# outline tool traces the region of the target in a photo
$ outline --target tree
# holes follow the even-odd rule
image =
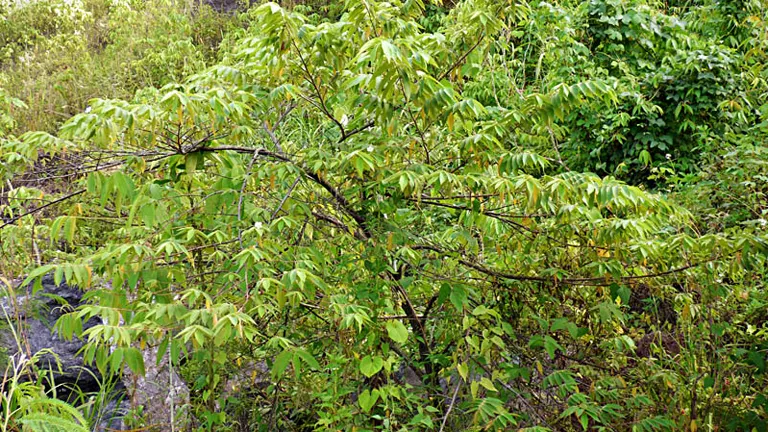
[[[267,361],[274,383],[255,399],[268,409],[251,420],[266,430],[311,427],[326,431],[351,428],[429,430],[509,429],[513,426],[564,429],[574,426],[654,430],[695,427],[720,404],[733,402],[726,393],[706,402],[697,392],[724,385],[724,372],[736,377],[749,395],[766,383],[758,332],[747,336],[756,354],[725,361],[726,352],[706,353],[723,341],[727,316],[709,316],[694,303],[714,304],[727,298],[718,280],[747,281],[764,269],[765,238],[752,233],[696,234],[689,212],[661,197],[608,177],[570,171],[557,158],[542,156],[519,142],[516,137],[548,129],[581,104],[614,104],[617,90],[605,79],[557,85],[544,92],[527,92],[506,107],[485,105],[465,95],[464,89],[499,50],[503,36],[525,24],[530,8],[524,3],[470,0],[455,5],[438,33],[425,33],[417,23],[425,6],[418,1],[352,1],[338,22],[309,23],[302,15],[269,2],[252,11],[253,27],[222,62],[179,84],[170,84],[135,101],[97,100],[63,125],[57,137],[35,131],[6,144],[5,154],[33,161],[41,150],[50,155],[76,154],[80,169],[70,179],[78,186],[56,203],[57,216],[38,230],[62,248],[45,258],[59,258],[30,272],[29,281],[49,272],[92,289],[93,303],[64,317],[56,326],[68,338],[80,332],[82,321],[98,315],[105,323],[82,332],[91,343],[85,355],[101,368],[143,370],[138,345],[159,344],[158,354],[195,371],[200,414],[210,429],[227,419],[214,413],[224,378],[243,362]],[[633,352],[644,335],[658,335],[658,356],[675,349],[662,338],[670,323],[630,304],[644,289],[650,302],[671,297],[685,325],[673,335],[685,361],[647,362]],[[4,243],[27,242],[29,212],[47,211],[46,205],[11,216],[0,232]],[[406,369],[418,376],[419,391],[412,391],[396,377]],[[758,413],[763,407],[742,401],[738,409]]]

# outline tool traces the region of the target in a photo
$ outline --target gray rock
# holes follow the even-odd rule
[[[252,2],[251,0],[205,0],[206,5],[207,4],[217,12],[221,13],[230,14],[237,13],[235,12],[246,10],[249,8]]]
[[[83,292],[78,288],[63,283],[57,286],[52,275],[47,275],[42,278],[42,289],[33,295],[33,285],[16,288],[15,299],[7,296],[0,299],[0,306],[3,310],[2,317],[4,322],[6,316],[10,317],[10,322],[21,336],[21,347],[27,357],[44,349],[50,349],[56,355],[46,354],[41,357],[38,367],[47,370],[51,370],[59,391],[58,397],[65,400],[71,397],[75,385],[83,392],[91,392],[98,391],[102,377],[96,368],[85,365],[78,351],[83,347],[84,342],[76,338],[70,341],[60,338],[53,327],[59,317],[81,304]],[[0,332],[0,345],[9,356],[19,356],[19,344],[7,327]],[[86,329],[98,324],[98,320],[92,319],[82,325]]]
[[[79,352],[86,342],[76,338],[70,341],[63,340],[54,329],[54,324],[64,314],[75,309],[83,303],[83,291],[77,287],[62,283],[57,285],[51,274],[42,277],[42,289],[33,293],[33,285],[14,288],[14,297],[6,296],[0,298],[0,322],[6,322],[5,328],[0,327],[0,349],[5,355],[28,358],[44,349],[49,350],[55,354],[43,354],[37,368],[50,369],[57,387],[56,398],[71,402],[76,395],[83,394],[90,397],[86,405],[87,417],[93,419],[95,431],[133,430],[126,425],[122,418],[132,409],[140,407],[147,424],[156,424],[168,425],[172,417],[177,425],[183,425],[187,420],[186,416],[175,411],[187,406],[189,399],[189,390],[186,384],[167,363],[167,355],[159,365],[156,361],[157,348],[148,348],[143,353],[146,376],[135,376],[129,371],[124,373],[122,377],[109,377],[115,383],[108,393],[101,388],[104,378],[95,367],[85,364]],[[99,319],[92,319],[82,325],[84,330],[99,324]],[[17,341],[8,325],[12,325],[21,340]],[[171,417],[171,406],[175,412]],[[8,291],[3,288],[0,293]]]
[[[403,362],[398,367],[394,374],[395,381],[401,384],[408,385],[415,387],[422,387],[423,383],[418,373],[410,366]]]
[[[186,411],[189,403],[189,389],[187,385],[178,375],[175,368],[170,367],[167,354],[157,364],[157,347],[149,347],[143,351],[145,370],[145,376],[135,375],[129,369],[124,372],[124,380],[131,406],[138,407],[143,407],[142,415],[147,425],[168,425],[172,423],[176,426],[175,430],[181,430],[189,424],[189,417]]]
[[[130,404],[123,386],[119,391],[108,394],[99,394],[93,397],[89,402],[93,403],[91,411],[86,411],[87,417],[93,420],[93,431],[110,431],[135,430],[124,422],[124,417],[130,413]],[[98,401],[93,399],[99,398]]]

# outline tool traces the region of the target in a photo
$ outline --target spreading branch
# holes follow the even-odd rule
[[[24,213],[14,217],[10,219],[6,222],[0,225],[0,229],[13,224],[17,221],[24,217],[37,213],[49,207],[54,205],[68,200],[76,196],[83,194],[87,189],[81,189],[76,191],[41,206],[35,208]]]

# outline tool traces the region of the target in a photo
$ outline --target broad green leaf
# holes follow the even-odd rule
[[[365,376],[370,378],[377,373],[382,369],[384,363],[382,358],[378,356],[372,356],[368,355],[363,358],[360,362],[360,370]]]
[[[386,325],[386,329],[389,337],[394,341],[401,344],[406,342],[408,338],[408,331],[401,321],[389,321]]]

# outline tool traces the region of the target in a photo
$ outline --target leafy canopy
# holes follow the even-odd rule
[[[274,383],[257,399],[270,408],[255,424],[280,429],[305,424],[324,431],[351,428],[434,430],[438,428],[508,430],[511,426],[556,430],[563,424],[657,430],[696,427],[696,411],[677,416],[668,412],[697,406],[697,386],[722,388],[706,409],[733,402],[723,390],[722,374],[693,364],[721,364],[704,353],[727,338],[745,337],[743,352],[734,353],[726,368],[748,395],[765,383],[765,364],[756,345],[766,328],[731,336],[726,314],[714,316],[698,303],[716,305],[730,295],[720,282],[738,284],[764,270],[765,237],[748,231],[700,234],[689,212],[661,196],[610,177],[571,171],[558,155],[540,153],[530,137],[557,135],[572,114],[625,105],[638,97],[621,92],[627,84],[608,78],[563,81],[517,93],[500,103],[476,93],[486,71],[502,72],[498,60],[512,44],[508,38],[530,25],[542,8],[515,1],[465,0],[449,10],[438,32],[427,32],[419,23],[425,5],[419,0],[383,2],[350,0],[338,21],[319,22],[270,2],[248,11],[252,26],[219,63],[181,82],[144,92],[132,101],[96,99],[88,111],[68,119],[56,136],[33,131],[3,144],[5,166],[21,172],[41,155],[77,154],[80,162],[73,189],[50,222],[36,229],[53,244],[52,261],[30,272],[28,282],[52,271],[56,278],[88,287],[91,303],[63,317],[56,326],[63,336],[87,336],[85,355],[103,370],[129,368],[141,374],[145,367],[137,345],[153,344],[175,364],[191,360],[200,406],[209,428],[227,420],[212,411],[233,363],[266,361]],[[671,292],[686,330],[674,336],[691,344],[661,342],[671,323],[628,303],[644,289],[651,304]],[[2,227],[3,249],[18,247],[22,259],[29,236],[23,208],[11,207],[13,222]],[[647,362],[635,353],[643,334],[660,335],[654,350],[688,349],[682,361]],[[405,369],[417,377],[419,392],[400,379]],[[82,331],[82,321],[99,316],[104,323]],[[738,408],[755,413],[766,407],[758,403]],[[613,37],[608,23],[595,38]],[[667,390],[687,386],[695,390],[675,395]]]

